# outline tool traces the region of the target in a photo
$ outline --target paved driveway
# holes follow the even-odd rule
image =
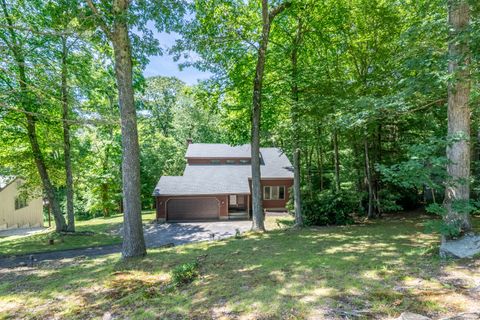
[[[235,235],[237,229],[241,233],[251,229],[252,221],[215,221],[213,222],[195,222],[152,224],[148,224],[144,226],[144,234],[147,247],[152,248],[160,246],[168,243],[172,243],[176,245],[207,240],[211,240],[213,234],[215,239],[221,239],[230,237]]]
[[[44,231],[46,229],[43,227],[35,227],[33,228],[23,228],[15,229],[1,230],[0,233],[0,237],[20,236],[27,236]]]
[[[216,240],[231,237],[235,235],[237,231],[244,232],[251,229],[252,221],[216,221],[214,222],[165,223],[161,224],[152,223],[144,225],[144,234],[147,247],[152,248],[158,247],[172,243],[176,245],[208,240],[212,239],[212,234]],[[59,251],[50,252],[4,258],[0,258],[0,268],[13,267],[22,264],[30,265],[32,257],[36,262],[52,260],[58,260],[83,256],[89,257],[121,252],[121,245],[112,245],[107,246]]]

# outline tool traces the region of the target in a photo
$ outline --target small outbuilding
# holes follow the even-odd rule
[[[0,176],[0,230],[19,228],[30,228],[43,226],[43,200],[41,195],[31,198],[22,193],[20,189],[23,183],[22,179],[16,177],[6,176]]]

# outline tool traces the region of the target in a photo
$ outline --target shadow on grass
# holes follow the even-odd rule
[[[363,226],[333,227],[275,231],[264,234],[250,234],[244,238],[189,245],[169,249],[151,250],[146,258],[118,262],[118,255],[92,260],[80,260],[72,265],[60,268],[50,266],[37,273],[12,270],[1,280],[0,291],[24,298],[39,296],[46,300],[55,299],[60,292],[73,295],[80,301],[62,314],[72,318],[100,316],[106,311],[125,317],[147,317],[205,319],[224,317],[234,319],[243,315],[253,318],[273,319],[290,317],[309,318],[353,316],[367,318],[396,315],[406,310],[432,316],[444,311],[442,303],[436,303],[425,295],[416,293],[405,287],[405,283],[411,279],[428,282],[432,277],[440,272],[441,262],[436,255],[438,236],[423,234],[422,221],[413,218],[387,222],[378,222]],[[173,290],[168,289],[169,273],[176,265],[193,261],[199,262],[201,277],[190,285]]]

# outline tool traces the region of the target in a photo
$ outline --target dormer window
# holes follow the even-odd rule
[[[226,164],[233,165],[237,163],[236,160],[228,159],[227,161],[226,159]]]
[[[210,163],[213,165],[219,165],[220,164],[220,160],[216,159],[212,159],[211,161],[210,159]]]

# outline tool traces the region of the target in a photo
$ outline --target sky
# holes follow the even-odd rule
[[[207,72],[204,72],[192,67],[184,68],[181,72],[177,62],[173,61],[173,56],[166,54],[167,49],[171,47],[180,36],[174,32],[169,34],[164,32],[160,33],[156,32],[153,28],[156,37],[159,41],[162,48],[165,53],[161,56],[149,56],[150,62],[146,67],[143,73],[145,77],[158,76],[174,76],[190,85],[196,84],[200,80],[207,79],[211,74]]]

